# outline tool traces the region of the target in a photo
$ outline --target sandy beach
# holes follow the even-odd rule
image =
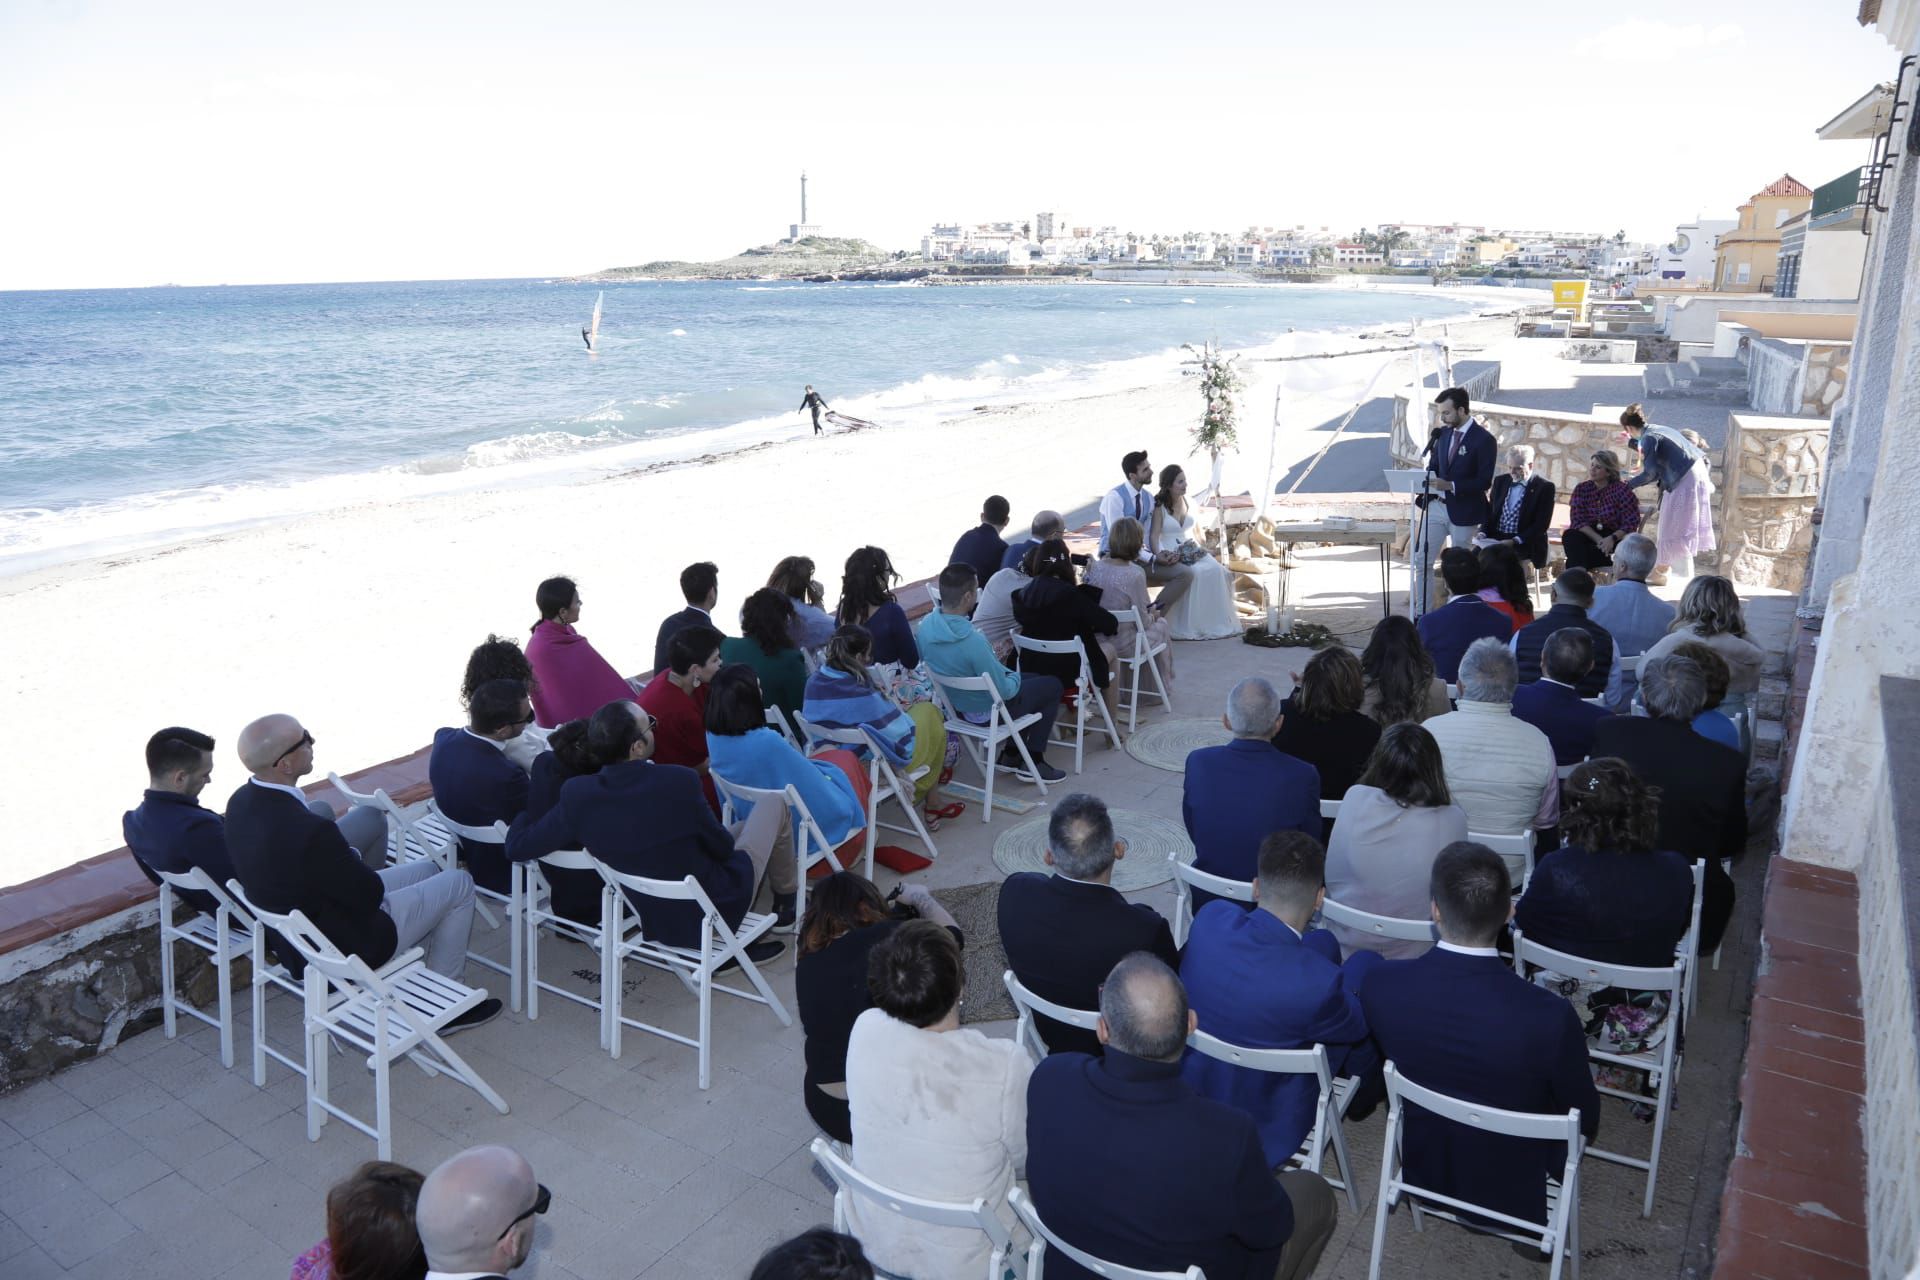
[[[813,556],[832,605],[847,552],[865,543],[885,547],[906,579],[937,571],[989,492],[1009,498],[1016,530],[1044,506],[1087,518],[1101,493],[1119,481],[1119,456],[1145,447],[1156,466],[1182,461],[1198,489],[1210,470],[1205,457],[1190,457],[1189,430],[1201,409],[1193,382],[1177,376],[1141,390],[993,409],[920,427],[783,440],[737,452],[574,483],[538,483],[356,506],[0,579],[11,625],[0,638],[0,659],[20,728],[0,744],[0,770],[18,781],[4,823],[9,836],[0,882],[17,883],[120,844],[119,814],[137,803],[144,781],[141,747],[155,728],[180,723],[217,736],[216,775],[203,800],[217,809],[244,777],[231,745],[246,721],[273,710],[297,714],[317,739],[317,770],[346,772],[419,749],[438,727],[461,722],[458,688],[467,652],[491,631],[523,640],[535,619],[534,586],[555,573],[575,577],[585,606],[580,628],[621,671],[645,669],[660,618],[680,607],[676,574],[689,561],[712,560],[721,567],[720,625],[734,631],[739,603],[785,554]],[[1241,460],[1229,472],[1231,490],[1259,482],[1280,377],[1288,382],[1275,456],[1282,471],[1324,443],[1312,428],[1346,411],[1384,357],[1357,357],[1318,365],[1246,364]],[[1497,302],[1519,307],[1534,298],[1499,289]]]

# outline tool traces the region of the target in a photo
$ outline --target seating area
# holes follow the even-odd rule
[[[741,1276],[764,1247],[816,1223],[843,1221],[842,1197],[887,1198],[822,1140],[801,1104],[792,950],[761,967],[744,956],[745,945],[771,932],[773,917],[754,913],[730,930],[698,887],[626,878],[582,854],[560,852],[528,865],[474,928],[469,980],[508,1001],[513,1012],[446,1047],[434,1031],[468,999],[441,982],[433,993],[407,988],[424,970],[403,954],[379,971],[339,963],[290,916],[266,920],[311,953],[304,982],[256,968],[249,1010],[230,1000],[205,1026],[175,1014],[170,1029],[132,1037],[115,1052],[0,1101],[0,1175],[9,1218],[47,1203],[42,1184],[60,1187],[104,1225],[96,1250],[55,1253],[51,1227],[20,1236],[54,1266],[17,1274],[106,1274],[138,1258],[186,1272],[187,1255],[167,1229],[188,1215],[210,1222],[200,1275],[273,1275],[317,1236],[323,1189],[377,1151],[422,1169],[471,1143],[506,1142],[527,1155],[554,1196],[527,1272],[538,1277]],[[1313,1076],[1319,1085],[1314,1127],[1295,1164],[1322,1172],[1339,1189],[1340,1221],[1314,1275],[1680,1275],[1703,1259],[1729,1140],[1729,1094],[1739,1066],[1762,857],[1735,868],[1743,895],[1719,970],[1597,975],[1670,991],[1687,1027],[1684,1067],[1673,1036],[1649,1063],[1661,1085],[1653,1122],[1641,1123],[1626,1102],[1606,1103],[1601,1138],[1561,1183],[1537,1267],[1486,1235],[1417,1229],[1416,1197],[1392,1153],[1404,1107],[1444,1110],[1448,1102],[1390,1075],[1390,1103],[1362,1122],[1344,1116],[1353,1085],[1330,1072],[1324,1051],[1255,1051],[1196,1033],[1196,1050],[1240,1065]],[[875,767],[861,868],[887,890],[899,877],[872,862],[881,807],[905,807],[905,823],[888,825],[934,859],[911,879],[947,893],[997,880],[993,805],[929,833],[912,801],[910,776]],[[1309,653],[1222,641],[1179,643],[1178,707],[1165,697],[1150,659],[1115,679],[1146,682],[1125,701],[1142,724],[1173,715],[1214,716],[1237,679],[1258,673],[1285,689]],[[1054,793],[1078,791],[1178,821],[1182,779],[1113,748],[1099,698],[1080,693],[1076,757]],[[702,945],[692,952],[637,941],[625,890],[683,897],[705,908]],[[389,813],[395,859],[444,858],[452,837],[488,835],[450,822],[427,801],[405,805],[364,793]],[[1168,917],[1180,942],[1192,923],[1191,889],[1241,898],[1246,888],[1175,862],[1171,881],[1130,895]],[[973,725],[948,709],[948,726],[975,728],[982,790],[1047,805],[1049,786],[992,767],[1014,724]],[[598,928],[556,916],[545,869],[597,870],[607,884]],[[203,927],[182,921],[190,945],[230,955],[264,956],[243,899]],[[1066,1247],[1024,1195],[1013,1200],[1025,1237],[993,1242],[1008,1266],[1028,1275],[1044,1251]],[[799,810],[802,863],[823,861],[841,833],[820,832],[796,795],[754,797],[718,779],[723,799],[767,799]],[[1029,1010],[1076,1019],[1020,990],[1008,971],[1004,983],[1020,1016],[976,1025],[1039,1049]],[[1396,938],[1431,937],[1429,922],[1374,916],[1329,900],[1324,918]],[[257,1078],[266,1053],[294,1070],[257,1081],[226,1067],[251,1040]],[[979,1215],[978,1204],[905,1205],[947,1226]],[[1473,837],[1533,866],[1532,837]],[[1565,972],[1576,962],[1525,944],[1517,961]],[[1480,1111],[1462,1122],[1538,1126]],[[6,1230],[0,1222],[0,1267],[11,1276]],[[801,718],[798,740],[831,740]],[[1419,1215],[1460,1209],[1429,1200]],[[386,1070],[407,1057],[426,1070]]]

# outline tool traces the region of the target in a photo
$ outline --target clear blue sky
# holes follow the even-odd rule
[[[1855,0],[1569,4],[1510,3],[1325,5],[1309,13],[1274,4],[1042,6],[991,1],[932,9],[894,4],[378,3],[299,4],[6,0],[0,11],[0,288],[566,274],[663,257],[708,258],[776,238],[797,215],[797,171],[810,171],[814,218],[833,232],[907,248],[933,219],[1026,219],[1039,209],[1062,209],[1073,222],[1165,230],[1449,220],[1662,237],[1693,215],[1720,216],[1784,171],[1816,185],[1864,159],[1864,145],[1816,142],[1812,131],[1896,68],[1893,48],[1854,21]]]

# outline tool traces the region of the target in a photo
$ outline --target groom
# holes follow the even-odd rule
[[[1122,458],[1124,482],[1105,494],[1100,503],[1101,535],[1099,549],[1101,554],[1106,554],[1111,529],[1121,518],[1133,518],[1141,524],[1144,535],[1150,528],[1150,519],[1155,503],[1154,496],[1145,490],[1154,473],[1146,451],[1132,451]],[[1192,585],[1193,568],[1181,563],[1175,551],[1152,551],[1150,539],[1144,536],[1139,561],[1150,583],[1164,585],[1154,605],[1160,613],[1167,614]]]

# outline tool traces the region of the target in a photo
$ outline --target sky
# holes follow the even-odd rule
[[[1610,6],[1506,2],[1289,6],[1224,0],[1196,11],[1117,0],[1101,5],[818,3],[527,3],[0,0],[0,290],[151,285],[554,276],[667,258],[712,259],[778,238],[798,215],[798,172],[808,171],[812,221],[888,248],[912,248],[932,221],[1022,221],[1047,208],[1070,222],[1156,232],[1303,225],[1345,232],[1380,222],[1463,222],[1665,239],[1694,216],[1720,217],[1785,171],[1814,186],[1865,160],[1865,143],[1820,143],[1812,131],[1896,70],[1894,48],[1856,22],[1857,0],[1623,0]]]

